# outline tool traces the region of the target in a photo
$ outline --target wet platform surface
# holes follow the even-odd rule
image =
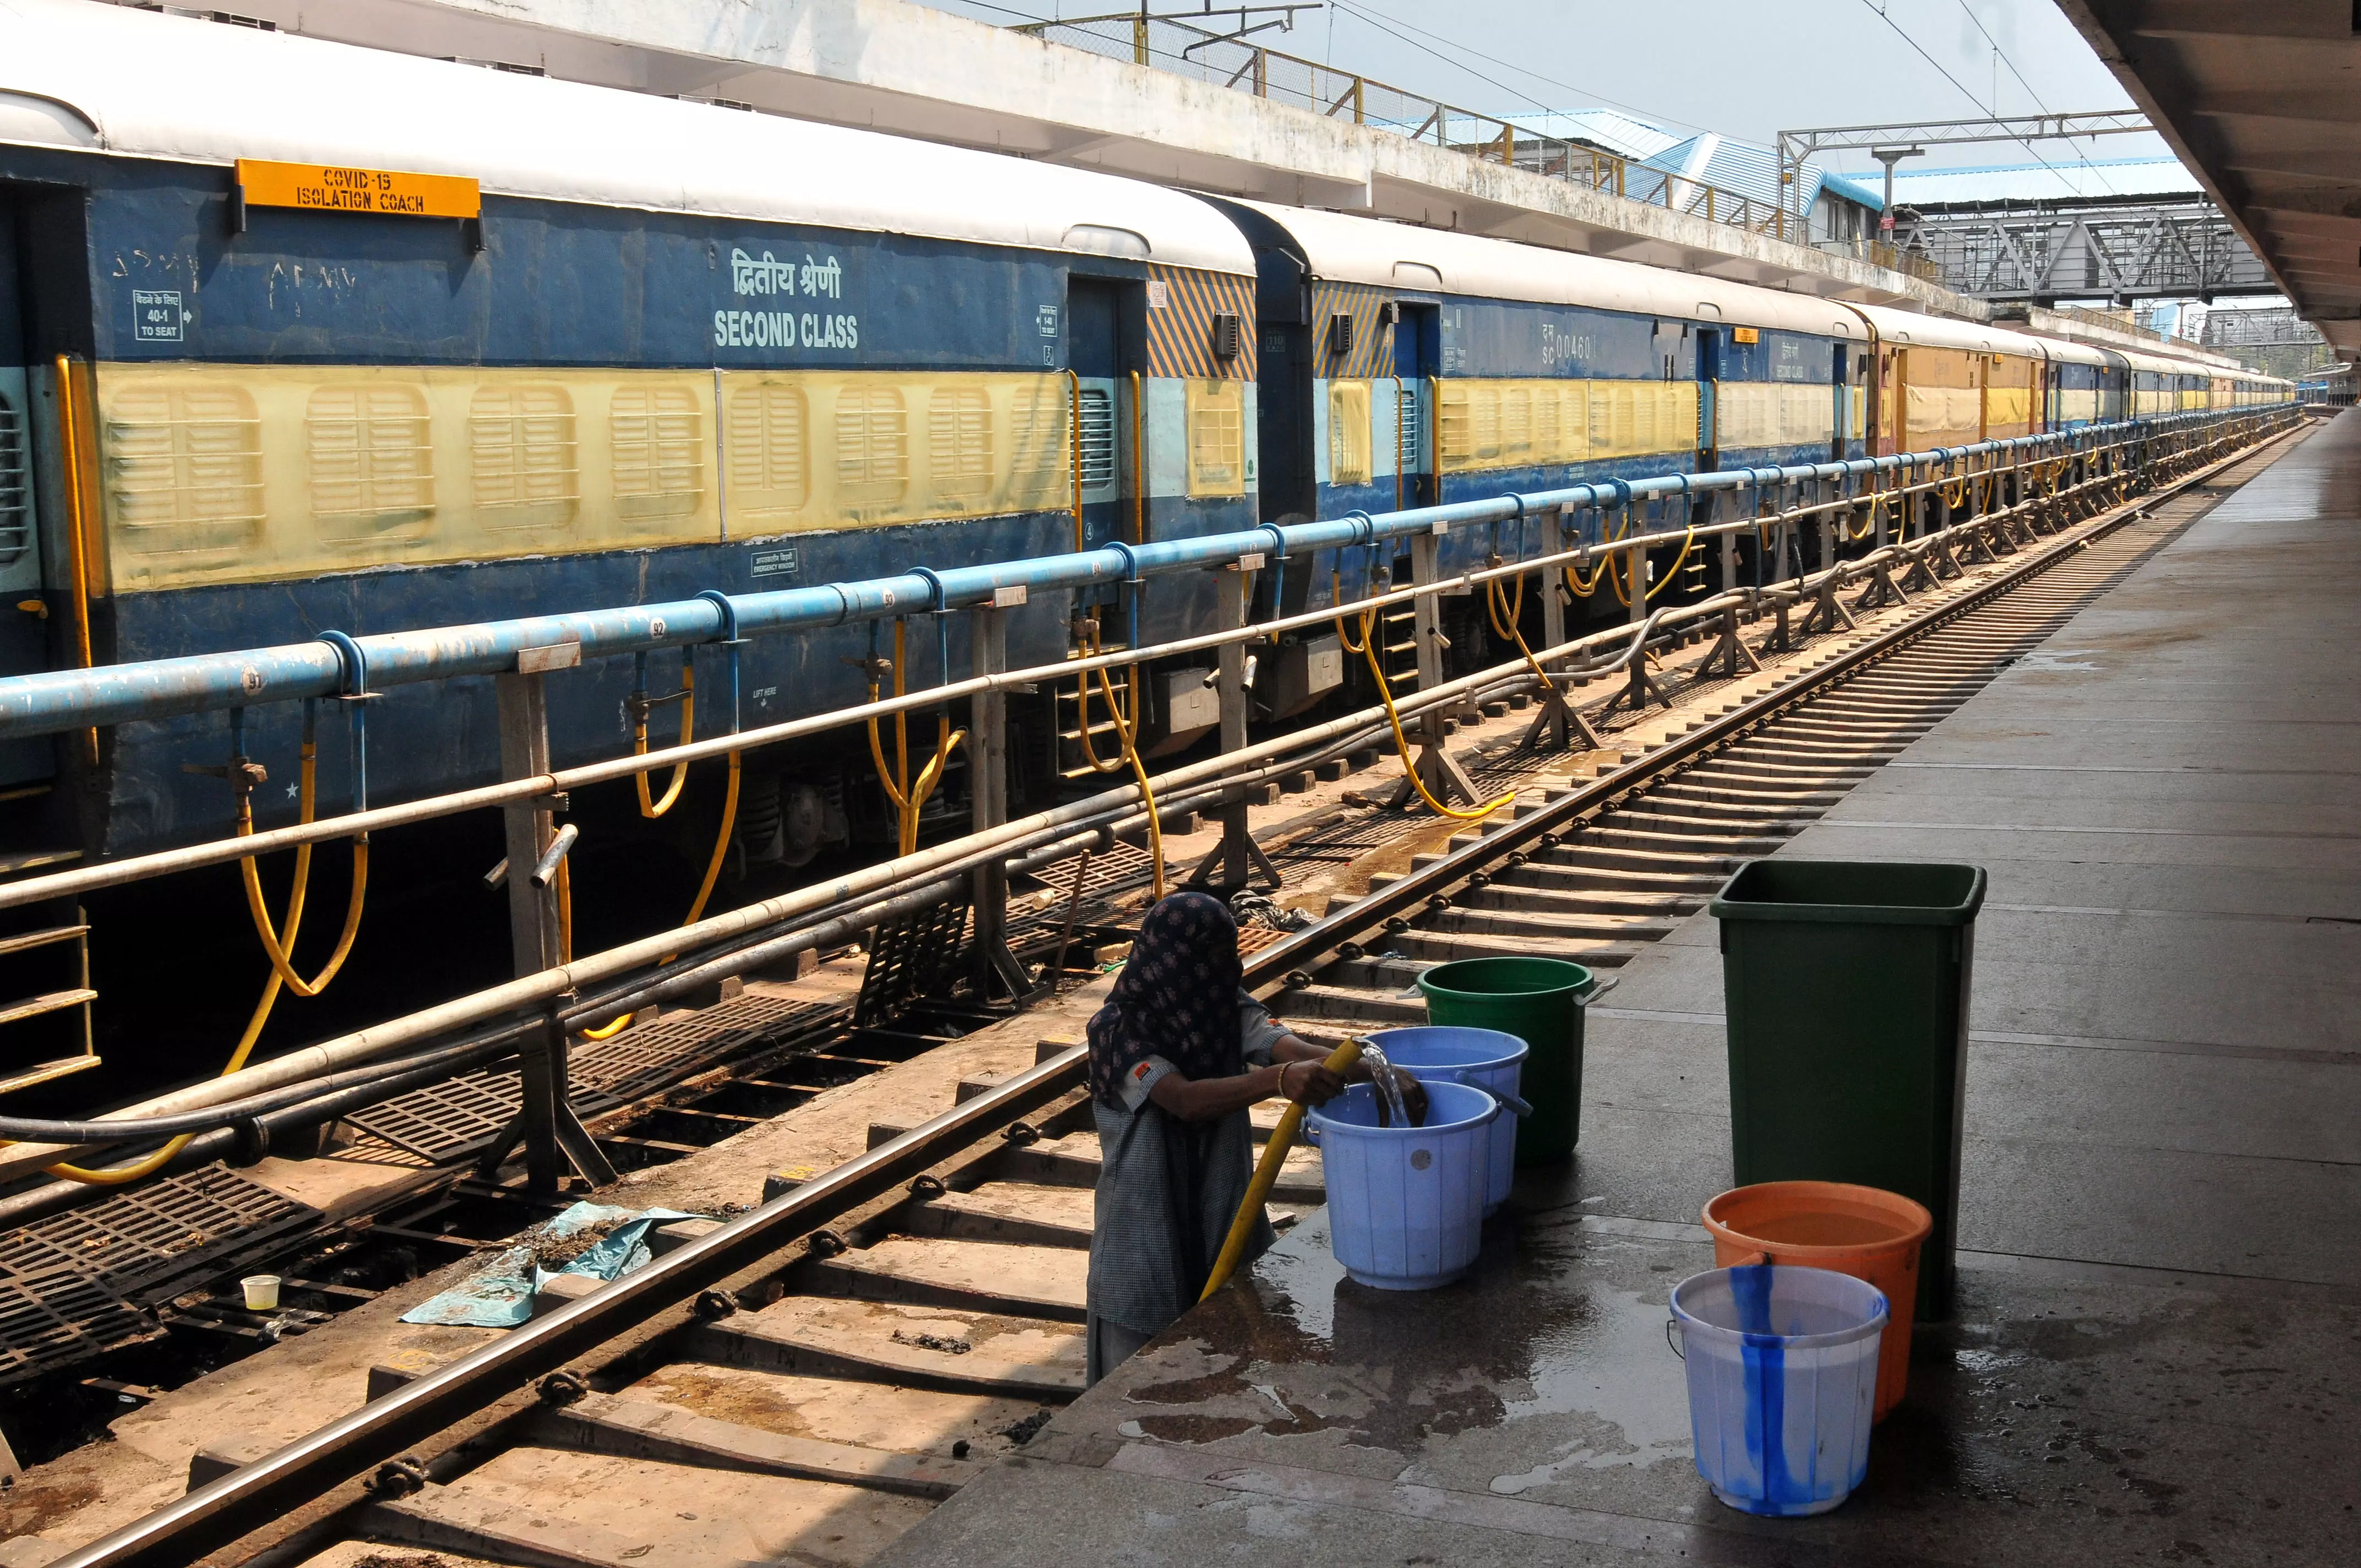
[[[1738,1564],[2361,1563],[2361,413],[2348,412],[2272,466],[1791,843],[1791,857],[1972,861],[1992,872],[1977,938],[1956,1317],[1920,1332],[1907,1399],[1876,1432],[1867,1484],[1839,1510],[1814,1520],[1756,1521],[1718,1505],[1693,1467],[1681,1369],[1663,1334],[1670,1285],[1711,1263],[1697,1212],[1730,1178],[1727,1077],[1715,923],[1701,914],[1626,969],[1621,990],[1591,1015],[1580,1150],[1571,1168],[1526,1175],[1471,1277],[1444,1292],[1392,1296],[1345,1281],[1315,1217],[1258,1265],[1250,1289],[1224,1292],[926,1520],[880,1562],[939,1566],[1014,1561],[1454,1564],[1689,1561]]]

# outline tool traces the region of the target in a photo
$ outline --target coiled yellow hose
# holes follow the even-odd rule
[[[1115,720],[1123,761],[1128,762],[1142,793],[1148,825],[1148,850],[1151,857],[1152,897],[1159,902],[1166,895],[1166,876],[1160,820],[1150,780],[1136,749],[1136,729],[1115,705],[1113,691],[1104,667],[1095,672],[1097,682]],[[1137,674],[1136,664],[1131,673],[1133,689],[1136,696]]]
[[[633,774],[641,816],[651,819],[663,817],[674,806],[682,793],[689,769],[687,762],[674,764],[673,774],[660,799],[652,799],[649,775],[643,772]],[[684,655],[681,690],[676,698],[681,706],[677,744],[686,747],[693,741],[695,678],[693,659]],[[647,708],[641,707],[634,718],[633,756],[644,756],[647,752]]]
[[[1514,800],[1516,793],[1513,789],[1497,799],[1474,810],[1462,810],[1445,805],[1430,791],[1413,762],[1386,674],[1374,651],[1369,647],[1374,612],[1364,611],[1361,620],[1365,659],[1375,678],[1405,773],[1421,798],[1438,814],[1457,820],[1479,820]]]
[[[306,981],[295,973],[289,959],[297,939],[304,912],[311,862],[310,845],[299,846],[283,930],[275,927],[263,903],[256,859],[249,856],[240,861],[250,914],[272,966],[263,992],[220,1076],[228,1076],[244,1069],[284,989],[293,989],[299,996],[314,997],[327,987],[351,952],[363,912],[367,884],[368,842],[365,834],[354,840],[354,879],[344,928],[331,959],[313,981]],[[196,1134],[176,1135],[152,1153],[122,1166],[93,1168],[61,1162],[44,1168],[48,1175],[89,1185],[124,1185],[153,1174],[185,1148]],[[299,774],[299,822],[310,823],[314,817],[316,747],[308,733],[302,744]],[[238,797],[237,836],[252,837],[253,824],[249,792],[241,789]]]

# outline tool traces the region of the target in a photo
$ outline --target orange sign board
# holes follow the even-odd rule
[[[478,182],[474,178],[373,170],[345,166],[300,164],[240,159],[236,165],[236,179],[249,205],[444,218],[478,218],[482,214]]]
[[[1754,344],[1759,342],[1759,329],[1748,327],[1740,327],[1733,330],[1733,341],[1739,344]]]

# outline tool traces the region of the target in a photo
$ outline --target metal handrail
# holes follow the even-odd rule
[[[1170,18],[1120,14],[1016,24],[1006,30],[1190,77],[1264,99],[1288,102],[1308,112],[1393,132],[1487,161],[1526,170],[1607,194],[1783,240],[1809,243],[1784,205],[1641,163],[1580,139],[1552,137],[1500,117],[1463,108],[1384,82]],[[1242,57],[1235,66],[1211,64],[1202,55],[1213,47],[1235,49]],[[1157,42],[1157,29],[1188,38],[1169,48]],[[1918,258],[1903,258],[1913,275],[1928,276]],[[1284,74],[1301,80],[1301,89],[1273,88]],[[1372,115],[1372,100],[1395,105]]]

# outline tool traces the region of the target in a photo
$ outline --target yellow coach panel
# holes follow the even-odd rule
[[[1598,459],[1694,452],[1697,439],[1698,397],[1695,382],[1449,378],[1438,382],[1437,448],[1441,472],[1455,473],[1574,465]]]
[[[790,532],[1062,509],[1071,503],[1071,382],[1060,373],[652,371],[601,369],[103,364],[97,370],[100,467],[112,587],[125,591],[307,576],[367,568],[672,545]],[[1235,388],[1227,410],[1205,410],[1214,466],[1239,467]]]
[[[104,364],[97,368],[100,470],[113,587],[123,591],[314,576],[369,567],[689,543],[720,537],[713,469],[713,386],[710,373],[421,367]]]

